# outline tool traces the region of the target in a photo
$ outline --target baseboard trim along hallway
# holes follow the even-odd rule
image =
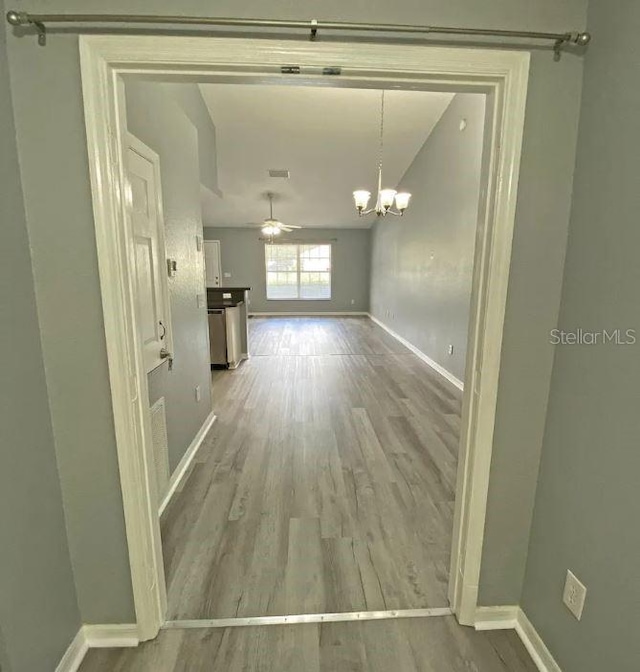
[[[479,631],[515,629],[517,624],[519,608],[516,604],[507,606],[485,607],[477,607],[474,628]]]
[[[90,648],[126,648],[135,647],[139,645],[138,629],[136,624],[92,624],[82,626],[76,635],[56,668],[54,672],[77,672]]]
[[[450,382],[460,390],[464,390],[464,383],[459,379],[440,365],[419,349],[380,320],[368,312],[368,317],[374,322],[406,347],[438,373]]]
[[[83,627],[81,627],[69,646],[55,669],[55,672],[76,672],[79,668],[89,648]]]
[[[183,479],[203,442],[208,432],[216,419],[216,414],[212,411],[203,424],[172,474],[170,478],[167,493],[161,503],[159,509],[160,517],[168,505]]]
[[[252,626],[339,622],[377,620],[411,618],[439,617],[452,615],[452,610],[447,607],[435,608],[375,611],[346,612],[309,614],[299,614],[279,616],[213,619],[192,619],[169,621],[164,624],[163,629],[188,629],[242,627]]]
[[[514,629],[540,672],[563,672],[544,642],[522,609],[517,606],[498,606],[496,607],[479,607],[476,612],[475,629],[479,631]]]
[[[524,612],[519,608],[516,627],[516,631],[540,672],[563,672],[544,642]]]
[[[298,311],[294,312],[253,312],[249,313],[249,317],[334,317],[339,316],[366,317],[370,315],[367,312],[359,311],[326,312],[319,311],[315,312],[301,312]]]

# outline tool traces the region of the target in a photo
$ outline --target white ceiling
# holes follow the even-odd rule
[[[375,195],[376,189],[380,115],[380,90],[365,89],[219,84],[202,84],[200,88],[216,129],[218,175],[221,197],[207,197],[203,203],[204,226],[244,226],[260,223],[269,213],[265,192],[275,192],[274,216],[285,223],[313,227],[346,228],[371,226],[372,218],[358,218],[353,206],[352,190],[366,188]],[[397,90],[385,92],[384,161],[384,187],[395,187],[452,99],[452,94]],[[289,169],[291,179],[269,178],[268,169]]]

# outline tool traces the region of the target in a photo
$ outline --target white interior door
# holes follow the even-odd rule
[[[127,159],[130,189],[130,208],[135,257],[136,297],[140,338],[142,342],[146,371],[150,371],[162,363],[169,355],[171,347],[169,307],[162,210],[159,157],[156,153],[130,134]]]
[[[221,266],[220,241],[214,240],[206,240],[204,244],[205,276],[206,287],[221,287]]]

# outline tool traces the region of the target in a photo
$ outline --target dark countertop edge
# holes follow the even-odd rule
[[[207,291],[223,292],[240,291],[250,291],[252,287],[207,287]]]

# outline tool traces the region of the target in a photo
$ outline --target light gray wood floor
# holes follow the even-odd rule
[[[261,318],[250,320],[252,358],[236,370],[213,373],[214,408],[218,416],[181,491],[176,494],[161,520],[171,620],[418,608],[446,606],[460,412],[460,392],[367,318]],[[219,635],[184,635],[205,640]],[[308,628],[311,641],[321,630]],[[242,635],[228,634],[225,643]]]
[[[91,649],[81,667],[79,672],[387,672],[396,670],[403,672],[534,672],[536,668],[514,631],[479,632],[457,625],[453,617],[435,618],[257,627],[199,630],[163,630],[157,639],[133,649]]]

